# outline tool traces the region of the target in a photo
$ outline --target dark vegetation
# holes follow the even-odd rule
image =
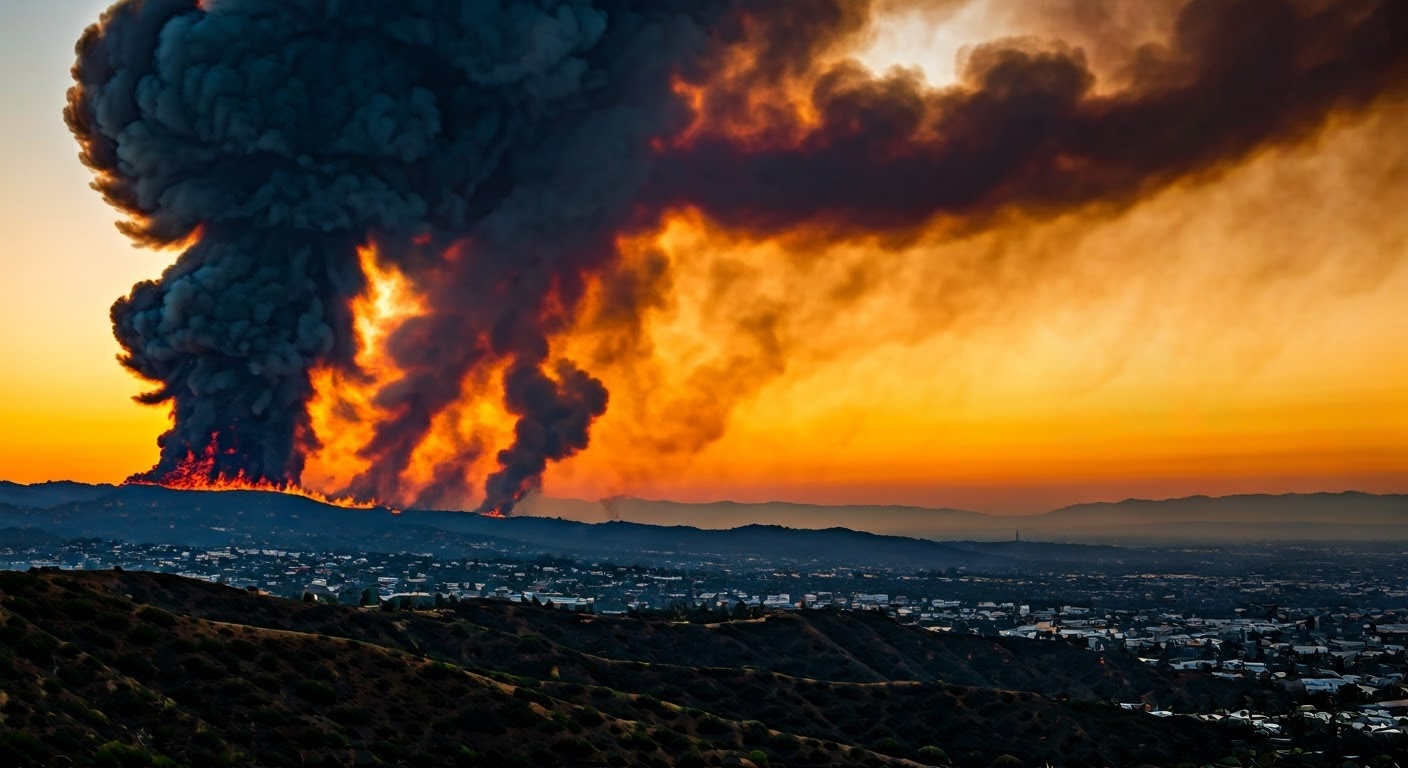
[[[1189,702],[1248,694],[1195,674],[1174,679],[1121,658],[1105,659],[1061,644],[939,637],[871,615],[823,612],[775,615],[749,621],[698,623],[571,614],[534,606],[486,603],[427,612],[391,612],[281,600],[172,576],[131,572],[0,574],[0,766],[405,765],[681,765],[1176,765],[1188,759],[1201,764],[1236,753],[1235,734],[1185,719],[1158,719],[1108,704],[1169,687]]]

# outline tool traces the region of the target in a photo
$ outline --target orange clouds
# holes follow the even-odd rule
[[[1407,154],[1394,137],[1406,110],[1394,108],[1367,120],[1338,126],[1312,146],[1265,154],[1214,181],[1181,185],[1114,217],[1079,213],[1048,222],[1013,221],[996,231],[960,238],[939,229],[911,246],[748,240],[713,228],[697,216],[676,216],[651,246],[672,264],[675,303],[655,309],[647,324],[651,362],[602,371],[616,398],[586,454],[548,473],[548,492],[589,497],[618,493],[697,498],[895,499],[941,505],[1013,498],[1023,510],[1110,493],[1131,495],[1358,487],[1408,489],[1408,352],[1400,310],[1408,298],[1408,224],[1394,212],[1408,204]],[[699,454],[660,439],[691,425],[712,441]]]

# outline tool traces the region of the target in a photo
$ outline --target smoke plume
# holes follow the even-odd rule
[[[122,0],[82,37],[66,117],[103,196],[125,215],[121,229],[140,245],[185,249],[160,280],[139,284],[111,310],[123,364],[156,386],[138,400],[173,408],[157,465],[136,479],[163,483],[174,477],[296,485],[319,442],[308,412],[314,370],[359,377],[353,300],[367,288],[357,248],[368,244],[417,286],[425,308],[383,340],[399,377],[375,393],[380,419],[361,453],[368,467],[341,490],[360,497],[437,504],[482,481],[482,511],[509,512],[552,463],[586,449],[593,420],[607,411],[609,393],[583,362],[563,359],[555,341],[580,330],[582,304],[594,289],[610,306],[592,320],[615,335],[606,355],[639,355],[641,318],[672,290],[666,265],[624,265],[622,240],[657,227],[665,214],[691,208],[728,231],[837,237],[909,237],[939,219],[979,228],[1012,211],[1043,217],[1094,206],[1117,210],[1171,184],[1213,176],[1267,147],[1311,140],[1332,120],[1402,93],[1408,70],[1408,6],[1398,2],[1332,3],[1290,0],[1195,0],[1179,9],[1166,44],[1145,44],[1130,54],[1115,90],[1102,90],[1081,49],[1057,41],[999,40],[971,50],[961,86],[935,89],[911,72],[870,73],[845,55],[865,35],[875,9],[863,1],[813,0],[779,3],[739,0],[344,3],[337,0]],[[479,445],[440,462],[431,488],[405,489],[402,478],[438,416],[463,398],[466,382],[495,386],[517,425],[488,478],[468,478],[462,467]],[[770,309],[741,320],[770,358]]]

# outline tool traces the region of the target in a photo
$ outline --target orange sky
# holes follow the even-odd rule
[[[547,471],[546,492],[587,498],[620,493],[661,498],[915,503],[1003,512],[1040,510],[1076,501],[1214,493],[1337,490],[1408,492],[1408,221],[1408,154],[1397,132],[1408,113],[1401,109],[1329,131],[1311,146],[1265,154],[1220,178],[1165,192],[1113,218],[1083,214],[1038,224],[1016,222],[967,238],[939,231],[900,252],[857,243],[801,253],[774,243],[743,242],[682,212],[657,241],[675,263],[678,301],[649,319],[656,357],[642,370],[597,370],[613,392],[587,452]],[[151,465],[167,415],[129,400],[142,386],[117,366],[107,307],[136,280],[156,275],[172,257],[131,249],[95,193],[60,117],[72,42],[102,3],[54,11],[0,10],[0,85],[9,108],[1,117],[0,270],[0,360],[0,478],[26,482],[63,478],[112,482]],[[931,80],[945,80],[957,49],[987,21],[969,19],[934,28],[915,20],[882,29],[871,64],[923,63]],[[769,339],[740,335],[740,321],[760,312],[772,318]],[[723,273],[750,286],[722,305],[711,287]],[[835,300],[860,274],[867,288],[859,298]],[[587,357],[592,339],[583,336],[560,351]],[[784,351],[779,364],[768,363],[764,340]]]
[[[1081,217],[1037,225],[1017,225],[957,243],[940,237],[901,253],[861,253],[855,259],[888,261],[894,268],[865,301],[834,316],[795,288],[827,283],[767,247],[728,245],[716,258],[741,260],[758,271],[758,288],[739,303],[786,306],[797,313],[779,327],[789,367],[743,397],[722,440],[675,462],[633,448],[666,413],[640,413],[631,401],[610,411],[595,430],[595,449],[551,473],[548,491],[593,496],[619,492],[661,497],[875,501],[950,505],[994,511],[1032,510],[1081,500],[1230,493],[1331,490],[1408,491],[1408,268],[1408,220],[1394,213],[1408,205],[1408,152],[1394,146],[1397,114],[1336,131],[1312,149],[1266,155],[1211,184],[1169,191],[1110,221]],[[708,236],[693,242],[694,226],[683,222],[672,254],[710,252]],[[674,370],[688,342],[674,342],[657,355]]]

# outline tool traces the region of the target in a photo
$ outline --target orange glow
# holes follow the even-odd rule
[[[405,375],[385,349],[386,339],[408,321],[425,314],[425,301],[411,282],[396,267],[382,263],[374,246],[358,249],[368,288],[351,303],[358,343],[355,373],[329,368],[314,370],[312,380],[315,394],[309,405],[310,421],[321,447],[308,458],[303,478],[306,485],[331,492],[344,488],[373,465],[365,451],[379,426],[399,417],[378,403],[378,395]],[[491,385],[502,372],[502,366],[492,366],[461,382],[461,399],[434,416],[429,431],[412,452],[410,465],[401,473],[391,501],[407,507],[416,501],[420,493],[446,472],[458,474],[472,487],[491,470],[493,450],[510,442],[515,421],[493,395]],[[471,507],[478,499],[456,499],[459,506]]]
[[[941,223],[908,244],[832,241],[803,232],[765,240],[726,231],[690,211],[677,211],[656,231],[621,241],[627,267],[663,256],[670,265],[671,297],[644,317],[640,359],[615,355],[617,330],[592,318],[610,315],[595,296],[565,352],[604,379],[613,398],[585,453],[547,470],[546,494],[589,499],[620,495],[667,499],[902,503],[1029,513],[1080,501],[1146,496],[1357,489],[1400,493],[1408,490],[1408,375],[1400,309],[1408,297],[1408,222],[1394,212],[1408,203],[1401,170],[1408,151],[1394,145],[1402,110],[1360,124],[1340,126],[1315,147],[1264,154],[1215,183],[1177,186],[1115,216],[1096,210],[1038,223],[1017,220],[987,233],[951,233]]]
[[[401,477],[402,492],[410,502],[435,481],[440,473],[449,472],[463,480],[461,486],[477,489],[496,465],[494,459],[498,450],[511,442],[516,419],[502,407],[495,385],[504,369],[504,365],[496,365],[477,375],[472,375],[461,384],[460,399],[435,416],[427,434],[413,452],[410,465]],[[431,506],[453,505],[462,508],[472,508],[482,500],[477,493],[473,496],[449,501],[427,502]]]
[[[158,253],[177,254],[184,252],[199,243],[203,238],[206,226],[202,224],[195,227],[186,237],[181,240],[168,243],[159,243],[146,246],[151,250]]]
[[[380,266],[373,247],[365,246],[359,249],[360,263],[367,282],[367,289],[353,300],[352,308],[358,343],[356,374],[348,374],[333,368],[320,368],[311,372],[314,395],[308,407],[311,424],[320,446],[305,465],[304,481],[315,488],[344,488],[356,475],[366,470],[371,463],[359,454],[373,437],[375,424],[385,416],[375,403],[376,393],[399,377],[400,372],[382,350],[385,338],[407,319],[423,312],[423,306],[405,278],[393,268]]]
[[[651,144],[655,152],[663,152],[671,148],[679,148],[687,146],[696,139],[705,130],[705,102],[707,91],[704,86],[689,83],[676,76],[672,82],[672,90],[689,109],[693,117],[692,122],[689,127],[669,139],[655,138]]]
[[[804,138],[808,130],[821,123],[809,91],[813,84],[803,79],[767,87],[751,83],[746,87],[732,83],[750,81],[767,41],[757,41],[751,45],[740,47],[730,59],[725,69],[709,83],[691,83],[677,76],[672,82],[672,90],[693,114],[692,124],[665,143],[656,145],[657,151],[670,147],[686,147],[702,137],[710,135],[727,136],[732,143],[774,147],[795,146]],[[711,102],[711,92],[715,94],[746,92],[744,104]]]
[[[811,231],[770,239],[726,231],[691,210],[673,211],[657,230],[622,237],[623,269],[649,276],[657,258],[669,263],[668,288],[634,328],[622,328],[601,285],[588,296],[571,333],[552,340],[553,356],[568,357],[607,383],[611,406],[592,428],[590,448],[546,471],[546,495],[596,499],[620,494],[667,499],[914,504],[1034,513],[1072,502],[1181,495],[1332,490],[1408,493],[1408,216],[1408,145],[1400,138],[1408,107],[1387,105],[1362,122],[1341,122],[1303,147],[1258,153],[1239,166],[1110,211],[1088,211],[1038,223],[1013,217],[981,232],[924,231],[908,242],[838,242]],[[151,460],[156,436],[169,427],[169,408],[134,405],[138,382],[118,365],[108,310],[114,298],[168,267],[171,255],[136,249],[112,227],[113,211],[86,188],[92,174],[73,160],[73,141],[55,122],[79,25],[38,46],[51,58],[13,72],[38,72],[15,95],[35,98],[8,111],[18,130],[0,149],[10,173],[0,182],[1,279],[12,289],[0,307],[0,480],[117,482]],[[367,289],[352,301],[357,333],[356,369],[312,371],[311,429],[322,446],[308,458],[301,488],[257,488],[317,498],[337,493],[373,464],[364,454],[377,425],[397,418],[377,398],[404,376],[384,347],[391,334],[426,308],[414,284],[368,246],[360,252]],[[962,87],[962,48],[1001,35],[1042,34],[1018,23],[1040,4],[900,4],[893,24],[883,23],[857,53],[874,70],[919,63],[934,85]],[[456,473],[476,489],[514,433],[497,391],[502,370],[491,366],[461,384],[461,399],[435,417],[389,503],[408,508],[439,476]],[[695,119],[688,132],[658,139],[657,152],[716,131],[749,142],[796,140],[810,119],[804,83],[754,93],[734,112],[710,111],[709,84],[676,81],[675,92]],[[1083,47],[1101,78],[1132,47],[1147,42],[1147,29]],[[755,62],[746,53],[725,76],[744,78]],[[1128,3],[1111,12],[1137,16],[1154,4]],[[450,262],[472,246],[460,243],[440,256]],[[435,503],[473,509],[474,496]],[[942,24],[916,25],[952,6]],[[239,478],[207,490],[253,486]],[[437,247],[422,234],[415,247]]]
[[[213,440],[200,457],[190,452],[179,468],[166,474],[158,481],[128,480],[127,484],[156,486],[178,490],[207,491],[253,491],[270,492],[307,498],[321,503],[348,509],[374,509],[384,506],[374,501],[365,501],[348,498],[337,498],[291,484],[279,484],[264,480],[249,480],[242,472],[233,478],[220,477],[215,479],[210,477],[216,464],[215,444]]]
[[[362,450],[374,436],[376,423],[390,416],[376,404],[376,394],[402,375],[384,350],[385,339],[403,323],[424,311],[423,303],[404,276],[392,267],[380,265],[374,247],[364,246],[357,251],[368,288],[353,300],[351,305],[357,337],[356,372],[348,373],[329,367],[314,370],[311,377],[315,394],[308,407],[311,425],[320,445],[305,465],[304,482],[318,488],[341,488],[370,466],[370,461],[362,455]]]
[[[901,503],[1031,512],[1079,501],[1146,496],[1332,490],[1408,492],[1408,359],[1404,351],[1401,309],[1408,300],[1408,221],[1396,214],[1408,201],[1400,170],[1408,152],[1395,138],[1403,111],[1361,125],[1343,126],[1309,149],[1267,154],[1214,184],[1173,189],[1113,218],[1077,216],[962,238],[934,232],[898,249],[877,243],[761,241],[721,230],[687,210],[672,215],[661,229],[622,240],[625,267],[646,270],[653,255],[671,264],[669,299],[645,313],[641,358],[612,356],[614,335],[599,293],[588,298],[579,327],[553,347],[605,381],[612,399],[585,452],[547,470],[547,494],[591,499],[621,494],[659,498]],[[61,256],[63,219],[13,227],[15,249],[43,257],[14,263],[16,283],[37,286],[0,305],[8,328],[25,329],[43,317],[45,334],[12,332],[0,337],[6,359],[30,361],[0,379],[0,464],[7,479],[119,481],[150,456],[154,439],[167,425],[165,410],[132,405],[133,379],[110,361],[116,349],[103,310],[135,280],[159,272],[165,257],[137,255],[108,228],[109,212],[93,203],[90,231],[70,246],[81,254],[107,247],[100,268],[136,262],[87,285],[41,268]],[[412,284],[365,249],[368,290],[356,300],[361,373],[316,371],[313,428],[324,447],[308,461],[304,486],[334,495],[369,462],[359,455],[379,418],[374,394],[401,375],[379,348],[389,334],[421,309]],[[464,384],[465,401],[437,419],[405,486],[414,495],[459,445],[479,439],[479,459],[459,469],[475,488],[513,432],[488,373]],[[77,290],[86,310],[58,315],[44,296]],[[770,332],[788,352],[780,369],[767,356]]]

